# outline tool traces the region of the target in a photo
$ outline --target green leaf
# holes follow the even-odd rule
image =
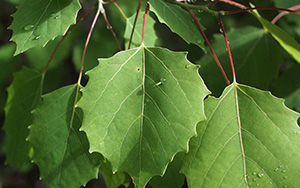
[[[75,23],[77,14],[81,6],[78,0],[44,0],[40,1],[32,0],[28,0],[16,8],[17,10],[13,17],[14,19],[12,24],[10,27],[13,31],[12,41],[16,42],[17,46],[15,56],[33,47],[38,46],[44,46],[51,40],[58,36],[65,34],[67,30],[70,25]]]
[[[286,99],[285,104],[289,107],[297,111],[298,112],[300,112],[300,88],[294,92],[290,95],[286,97]]]
[[[9,82],[12,78],[12,74],[16,69],[19,65],[19,58],[17,57],[13,57],[14,50],[15,48],[13,44],[5,44],[7,45],[2,45],[0,48],[0,70],[6,70],[1,72],[0,77],[0,114],[2,114],[7,99],[7,95],[6,88]]]
[[[41,173],[40,177],[51,187],[79,187],[86,184],[91,178],[97,178],[98,173],[98,169],[100,165],[100,158],[98,154],[90,154],[88,151],[89,145],[85,133],[78,131],[81,124],[82,114],[80,110],[75,109],[74,105],[80,96],[77,85],[69,85],[71,86],[64,87],[43,96],[43,102],[33,111],[34,117],[33,123],[30,127],[30,134],[28,138],[33,147],[34,151],[33,161],[38,165]]]
[[[280,75],[272,84],[271,92],[276,96],[283,98],[285,98],[290,95],[294,92],[299,88],[300,88],[300,76],[299,78],[300,72],[300,66],[298,63],[294,63],[288,67],[284,70],[280,72]]]
[[[195,127],[198,122],[205,119],[203,111],[203,99],[208,93],[206,88],[197,72],[199,68],[186,60],[186,53],[177,53],[161,48],[148,48],[142,45],[141,47],[126,51],[121,52],[109,59],[100,59],[100,64],[88,73],[90,79],[87,85],[83,90],[83,96],[77,105],[83,109],[84,115],[82,130],[86,131],[90,144],[90,152],[99,152],[112,163],[113,172],[120,171],[126,172],[132,177],[136,187],[144,187],[153,175],[163,175],[167,165],[172,159],[176,153],[187,150],[187,144],[190,138],[195,135]]]
[[[277,41],[294,59],[300,63],[300,44],[288,33],[279,27],[273,24],[272,23],[256,14],[254,14],[256,18],[260,21],[263,26]]]
[[[182,188],[185,178],[183,174],[179,173],[179,172],[181,169],[183,163],[183,159],[184,153],[178,153],[174,158],[174,159],[168,166],[165,173],[162,177],[158,177],[158,176],[153,177],[149,183],[152,187],[153,188]]]
[[[14,74],[14,81],[8,89],[8,96],[7,103],[5,107],[5,111],[6,115],[5,118],[4,129],[6,133],[6,156],[6,163],[7,163],[20,168],[28,159],[29,151],[31,147],[26,139],[29,133],[28,126],[32,123],[33,117],[31,111],[39,104],[41,99],[42,81],[42,75],[39,73],[29,69],[23,68],[22,70]]]
[[[235,65],[238,82],[262,89],[269,89],[271,81],[277,78],[280,66],[283,62],[282,53],[280,48],[271,36],[270,36],[262,29],[254,27],[244,27],[240,29],[232,29],[226,34],[230,43],[230,47]],[[212,91],[214,95],[219,96],[224,88],[227,86],[225,81],[210,51],[195,63],[201,65],[200,73],[208,87]],[[214,35],[214,41],[212,42],[212,46],[220,60],[228,76],[231,75],[231,68],[227,50],[226,49],[224,38],[222,34]]]
[[[300,164],[299,166],[300,148],[300,130],[297,124],[297,120],[300,115],[284,106],[282,99],[275,98],[268,92],[263,91],[247,86],[234,83],[227,87],[220,98],[209,97],[205,102],[205,113],[208,119],[197,126],[198,137],[191,139],[189,152],[184,159],[184,163],[182,172],[186,175],[189,187],[250,187],[254,186],[269,187],[297,187],[300,183]]]
[[[123,172],[119,172],[113,173],[112,170],[111,164],[110,162],[106,160],[101,166],[100,169],[101,173],[103,176],[105,181],[106,187],[107,188],[115,188],[121,186],[119,185],[123,185],[126,187],[128,187],[130,183],[131,179],[129,175],[128,174]]]
[[[155,44],[156,39],[157,39],[154,28],[155,21],[149,15],[146,20],[145,29],[144,44],[147,46],[154,46]],[[144,12],[140,12],[139,16],[137,20],[136,25],[133,36],[131,45],[132,47],[136,47],[140,46],[142,41],[142,38],[141,33],[142,35],[143,18]],[[124,36],[125,40],[125,44],[127,48],[129,42],[135,18],[135,15],[134,15],[128,19],[127,20],[125,32]]]
[[[205,51],[204,42],[204,40],[196,25],[191,16],[188,12],[179,7],[161,0],[150,0],[150,10],[154,12],[158,18],[161,23],[165,23],[172,31],[182,37],[186,42],[190,44],[191,43],[195,44],[201,48]]]

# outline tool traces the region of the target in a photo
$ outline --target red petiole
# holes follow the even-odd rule
[[[223,77],[224,77],[227,84],[230,85],[230,82],[220,62],[216,54],[212,48],[212,47],[208,39],[199,22],[196,17],[192,11],[193,10],[189,10],[190,13],[193,19],[197,25],[197,26],[202,34],[206,42],[209,47],[211,52],[212,52],[214,58],[218,65],[220,70],[221,70]]]
[[[79,74],[78,81],[79,86],[81,81],[83,71],[84,63],[87,47],[89,43],[91,35],[95,25],[100,13],[101,12],[105,9],[103,9],[102,1],[100,0],[98,4],[98,9],[94,18],[88,34],[84,48],[83,55],[82,54],[81,68]]]
[[[298,11],[287,9],[283,8],[271,7],[256,7],[252,8],[248,8],[236,10],[226,12],[229,14],[233,14],[247,11],[252,10],[277,10],[289,12],[293,13],[298,14],[300,15],[300,12]]]
[[[147,4],[147,5],[144,16],[143,20],[142,35],[142,43],[144,43],[144,39],[145,27],[147,15],[149,8],[149,4]]]
[[[218,21],[221,27],[222,31],[225,41],[226,46],[228,53],[228,54],[230,61],[232,70],[233,78],[234,83],[236,80],[236,75],[233,61],[231,51],[229,46],[229,42],[227,38],[224,26],[222,21],[220,17],[218,17]]]
[[[130,49],[133,36],[136,24],[140,9],[142,1],[143,0],[140,0],[138,6],[136,13],[136,14],[132,30],[130,37],[129,44],[128,45],[128,49]]]

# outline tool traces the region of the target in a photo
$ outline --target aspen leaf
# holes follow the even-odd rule
[[[247,86],[234,83],[225,89],[220,98],[209,97],[205,102],[205,113],[208,119],[197,126],[198,136],[190,140],[190,152],[185,156],[182,172],[186,175],[189,187],[250,187],[258,185],[262,187],[297,187],[300,183],[299,177],[300,173],[299,156],[300,158],[300,130],[297,124],[297,120],[300,115],[284,106],[283,100],[273,96],[268,92],[263,91]]]
[[[112,163],[112,172],[121,171],[127,172],[131,176],[136,187],[144,187],[153,175],[163,175],[168,163],[172,160],[175,154],[181,151],[187,151],[188,142],[190,138],[196,134],[195,127],[198,122],[205,119],[203,111],[203,99],[209,93],[198,73],[198,66],[191,64],[186,58],[186,53],[177,53],[161,48],[148,48],[143,45],[137,48],[121,52],[108,59],[100,59],[97,67],[88,72],[90,79],[87,85],[83,90],[83,96],[77,105],[82,108],[84,114],[82,130],[86,132],[90,145],[90,152],[99,152],[108,160]]]

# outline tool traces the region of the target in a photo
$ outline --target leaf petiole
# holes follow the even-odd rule
[[[144,43],[144,37],[145,27],[147,15],[149,9],[149,5],[148,3],[145,11],[143,22],[142,33],[142,43]]]
[[[131,46],[131,45],[134,32],[137,20],[140,10],[142,0],[140,0],[138,5],[135,18],[132,30],[129,41],[128,48],[129,50]]]
[[[61,45],[65,39],[71,32],[79,22],[83,20],[83,18],[84,18],[96,7],[97,3],[95,4],[86,12],[80,17],[77,20],[75,24],[70,27],[66,33],[62,38],[56,47],[49,59],[42,73],[43,75],[43,77],[46,73],[56,53],[58,49]]]
[[[89,43],[90,38],[95,25],[100,13],[100,12],[104,11],[104,10],[102,2],[104,0],[98,0],[98,8],[95,16],[93,21],[89,32],[87,37],[83,53],[82,57],[81,66],[80,70],[77,84],[80,85],[80,84],[82,77],[84,63],[87,47]]]
[[[197,26],[204,38],[207,43],[208,47],[209,45],[210,50],[212,53],[214,58],[218,65],[218,66],[222,73],[223,77],[224,77],[227,84],[228,85],[230,85],[230,82],[220,62],[209,41],[199,22],[194,14],[192,10],[189,10],[190,13],[193,19]]]
[[[222,32],[222,33],[224,37],[226,46],[228,53],[229,58],[230,60],[232,71],[233,77],[233,81],[236,82],[236,75],[233,61],[231,51],[229,46],[229,42],[227,38],[224,26],[222,21],[220,17],[218,17],[218,21],[220,25]]]

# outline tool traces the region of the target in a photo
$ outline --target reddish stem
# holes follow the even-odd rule
[[[254,8],[248,8],[237,10],[232,11],[228,11],[229,14],[233,14],[243,12],[250,10],[278,10],[290,12],[297,14],[299,14],[300,16],[300,12],[298,11],[287,9],[283,8],[271,7],[256,7]]]
[[[57,51],[65,39],[70,33],[77,24],[85,17],[95,8],[97,3],[92,7],[80,17],[77,20],[75,24],[70,27],[66,33],[62,38],[54,50],[48,61],[48,62],[43,71],[43,73],[44,75],[47,71]]]
[[[220,1],[233,5],[242,9],[248,8],[247,7],[241,4],[231,0],[220,0]]]
[[[113,3],[119,0],[110,0],[112,1],[104,2],[102,3],[104,4],[108,4]]]
[[[201,26],[196,17],[192,11],[193,10],[189,10],[190,13],[193,19],[197,25],[197,26],[202,34],[209,47],[211,52],[212,52],[213,56],[219,67],[222,73],[222,74],[224,77],[227,84],[230,85],[230,82],[219,60],[220,59],[218,59],[216,54],[212,48],[212,47],[208,39]]]
[[[142,1],[143,0],[140,0],[138,5],[135,18],[132,30],[129,41],[128,48],[129,50],[131,46],[131,45],[134,32],[136,25],[137,20],[139,13]]]
[[[273,24],[275,24],[280,18],[289,13],[290,12],[285,11],[283,12],[282,12],[275,17],[272,21]],[[295,5],[297,6],[290,7],[289,10],[296,10],[300,9],[300,5]]]
[[[209,7],[213,6],[219,2],[221,0],[216,0],[214,1],[210,4],[207,6]]]
[[[115,32],[114,32],[112,27],[108,20],[105,12],[102,12],[104,19],[106,23],[114,38],[121,52],[123,50],[116,36]]]
[[[149,8],[149,4],[147,4],[147,5],[144,16],[143,20],[142,35],[142,43],[144,43],[144,36],[145,30],[145,26],[147,15]]]
[[[102,8],[102,4],[98,4],[98,9],[94,18],[88,34],[84,48],[82,59],[80,72],[79,73],[78,82],[79,86],[81,81],[83,71],[84,63],[87,47],[89,43],[91,35],[97,20],[99,16],[100,12],[103,7]]]
[[[233,61],[231,51],[230,49],[228,40],[226,35],[224,26],[222,21],[220,17],[218,17],[218,20],[221,27],[222,31],[225,41],[226,46],[228,53],[228,55],[230,60],[232,71],[234,83],[236,80],[236,75]]]

